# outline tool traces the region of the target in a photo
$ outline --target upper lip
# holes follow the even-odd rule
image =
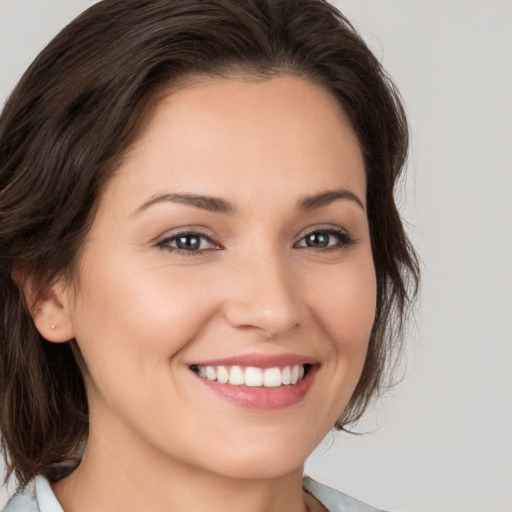
[[[262,354],[248,354],[204,361],[197,361],[189,366],[233,366],[266,368],[281,367],[297,365],[313,365],[318,364],[318,360],[314,358],[307,356],[295,354],[280,354],[276,355]]]

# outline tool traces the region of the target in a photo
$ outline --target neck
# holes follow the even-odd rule
[[[198,466],[163,455],[157,449],[145,446],[136,439],[119,436],[106,442],[105,430],[100,437],[91,431],[88,445],[81,464],[71,475],[53,485],[57,498],[66,512],[132,511],[147,510],[154,512],[170,512],[188,510],[196,512],[233,512],[243,510],[247,512],[300,512],[315,510],[317,505],[313,498],[302,491],[302,467],[296,468],[287,474],[269,477],[236,477],[206,470]]]

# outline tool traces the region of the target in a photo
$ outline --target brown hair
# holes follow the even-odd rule
[[[368,216],[378,285],[377,312],[364,369],[352,399],[336,426],[341,429],[357,420],[385,383],[394,347],[401,339],[403,324],[418,283],[418,262],[404,231],[392,194],[406,160],[408,141],[407,122],[398,92],[379,63],[345,17],[325,0],[106,0],[91,7],[70,24],[36,58],[8,100],[0,118],[0,422],[8,478],[13,472],[22,484],[38,473],[55,480],[70,472],[78,463],[88,431],[87,402],[76,343],[52,344],[43,339],[34,326],[23,294],[13,275],[24,268],[39,278],[41,290],[63,272],[73,274],[80,247],[91,223],[104,185],[119,165],[150,105],[163,90],[190,76],[226,76],[233,71],[266,77],[285,73],[303,77],[325,87],[338,99],[359,138],[366,165]]]

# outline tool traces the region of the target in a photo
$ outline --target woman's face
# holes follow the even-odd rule
[[[269,80],[213,80],[187,87],[161,101],[104,194],[83,250],[78,287],[63,300],[88,369],[86,378],[91,420],[90,450],[103,448],[123,459],[146,461],[151,457],[228,476],[252,478],[284,475],[298,468],[333,425],[351,397],[362,370],[375,313],[376,285],[365,206],[366,188],[362,154],[357,139],[334,98],[322,88],[298,78],[284,76]]]

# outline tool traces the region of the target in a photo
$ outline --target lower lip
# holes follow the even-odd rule
[[[249,387],[244,385],[240,386],[225,384],[203,378],[195,374],[197,378],[211,390],[219,396],[242,407],[265,410],[277,410],[286,408],[302,401],[308,392],[312,384],[319,367],[315,365],[311,367],[303,379],[294,385],[284,385],[277,387]]]

